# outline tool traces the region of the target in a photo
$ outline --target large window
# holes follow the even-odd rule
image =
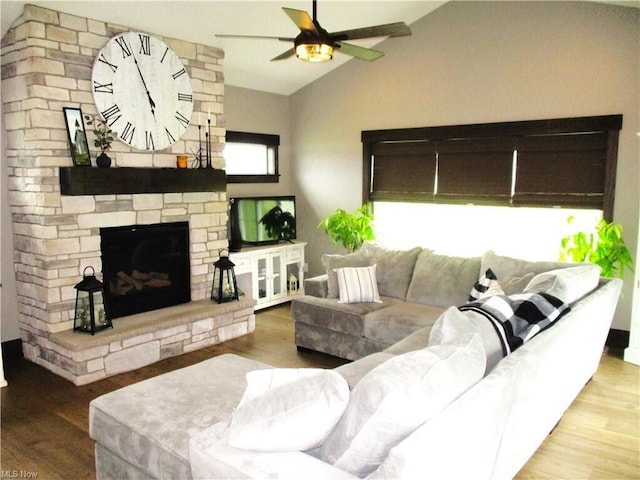
[[[622,115],[594,117],[390,130],[367,131],[362,133],[364,160],[364,201],[401,201],[452,204],[467,204],[499,206],[584,208],[601,210],[608,221],[612,219],[618,137],[622,122]]]
[[[260,134],[243,132],[227,131],[224,154],[227,178],[227,183],[277,183],[279,178],[278,165],[278,158],[279,136],[275,135]]]
[[[377,241],[391,248],[405,249],[417,246],[427,247],[440,253],[467,257],[480,256],[489,249],[501,255],[532,260],[559,260],[561,238],[579,231],[591,232],[602,217],[602,210],[587,209],[523,207],[515,208],[494,206],[460,205],[408,202],[387,202],[377,201],[373,203],[375,216],[374,229]],[[572,223],[567,222],[569,216],[573,217]]]

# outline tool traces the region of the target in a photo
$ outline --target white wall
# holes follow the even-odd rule
[[[0,141],[0,202],[2,206],[0,214],[0,281],[2,285],[0,289],[0,325],[1,341],[4,342],[20,338],[18,323],[18,317],[17,294],[13,260],[13,230],[8,198],[6,155],[6,132],[2,126]]]
[[[279,135],[280,139],[279,154],[279,170],[281,175],[278,183],[248,184],[227,184],[227,196],[278,195],[286,195],[293,194],[291,178],[290,143],[290,134],[289,130],[290,112],[289,97],[230,86],[225,86],[225,113],[227,130]]]
[[[624,117],[620,138],[614,220],[623,224],[626,238],[632,252],[637,251],[639,190],[638,177],[639,146],[636,132],[640,131],[640,10],[588,2],[449,2],[411,26],[413,36],[386,40],[380,47],[386,55],[374,63],[352,61],[291,96],[292,166],[296,193],[299,199],[299,235],[308,242],[307,255],[311,274],[321,272],[320,255],[325,252],[341,252],[315,227],[320,219],[338,207],[353,209],[360,205],[362,185],[361,130],[413,127],[615,114],[622,113]],[[632,278],[628,275],[613,328],[629,330],[631,304],[634,292]]]

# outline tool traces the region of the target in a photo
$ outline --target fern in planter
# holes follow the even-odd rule
[[[622,237],[623,231],[621,224],[602,220],[597,224],[594,233],[578,232],[561,238],[560,261],[589,262],[599,265],[602,269],[602,276],[607,277],[618,276],[622,279],[626,268],[632,271],[633,259]],[[573,216],[569,216],[567,223],[573,222]]]
[[[350,214],[343,209],[338,209],[324,219],[318,224],[318,228],[322,228],[325,233],[329,235],[334,244],[342,244],[346,249],[349,254],[359,249],[365,241],[373,240],[375,236],[373,229],[373,214],[369,211],[369,207],[366,204]]]

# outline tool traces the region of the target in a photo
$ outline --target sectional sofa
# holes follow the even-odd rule
[[[313,337],[305,330],[305,349],[327,345],[327,341],[314,335],[336,332],[343,343],[352,338],[358,343],[358,329],[335,327],[339,317],[357,323],[361,337],[369,336],[352,350],[342,346],[340,351],[361,357],[334,370],[306,369],[279,369],[235,355],[224,355],[120,389],[95,399],[90,406],[90,433],[96,444],[97,478],[442,478],[507,479],[513,477],[537,449],[597,369],[623,282],[599,277],[597,266],[539,265],[541,273],[523,272],[518,267],[533,268],[530,263],[489,254],[473,260],[435,258],[440,276],[420,280],[433,282],[451,297],[451,304],[443,307],[406,300],[428,297],[425,284],[412,284],[423,248],[414,253],[415,263],[402,298],[383,294],[402,294],[402,288],[386,290],[384,252],[372,246],[376,263],[356,266],[335,273],[348,275],[338,279],[339,289],[354,279],[350,275],[378,273],[376,293],[362,287],[360,293],[373,301],[349,303],[341,296],[322,299],[327,314],[336,311],[331,323],[314,327]],[[514,308],[504,325],[513,325],[517,338],[504,341],[490,312],[494,306],[504,314],[504,304]],[[396,312],[414,304],[440,309],[437,318],[420,323],[417,309],[403,321]],[[534,298],[544,318],[529,322],[523,335],[516,320],[531,316],[520,307]],[[291,307],[308,313],[315,300],[302,297]],[[375,337],[374,330],[383,330],[382,310],[389,309],[387,335]],[[463,272],[470,271],[477,267],[467,286]],[[456,272],[452,281],[446,283],[446,272]],[[388,264],[399,275],[399,261]],[[373,323],[367,323],[369,313],[378,313]],[[329,293],[329,282],[319,287]]]
[[[489,251],[482,256],[468,258],[439,254],[427,248],[415,248],[407,250],[394,250],[366,242],[358,252],[346,255],[323,255],[321,261],[327,273],[305,280],[305,296],[293,298],[292,314],[295,324],[295,340],[298,347],[322,352],[350,360],[356,360],[370,354],[384,350],[420,328],[430,328],[447,307],[462,305],[468,301],[471,289],[482,274],[491,269],[506,295],[521,292],[537,273],[575,265],[570,263],[542,261],[536,262],[508,257]],[[379,294],[379,302],[347,302],[340,299],[336,269],[364,267],[376,265],[376,277]]]

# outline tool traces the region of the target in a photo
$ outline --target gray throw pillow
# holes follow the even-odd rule
[[[531,261],[499,255],[490,250],[486,252],[482,258],[481,269],[482,272],[489,268],[493,271],[506,295],[510,295],[522,292],[535,275],[552,270],[563,268],[574,267],[580,265],[590,265],[588,264],[559,262],[551,261]]]
[[[420,255],[417,260],[412,280],[407,293],[407,301],[443,307],[462,305],[467,302],[469,293],[479,277],[481,258],[477,257],[469,258],[440,255],[425,249]]]
[[[370,266],[371,264],[365,252],[361,249],[353,253],[344,255],[334,254],[325,254],[321,256],[321,262],[326,271],[328,278],[327,282],[328,294],[328,298],[339,298],[339,289],[337,277],[335,269],[349,267],[363,267]]]
[[[404,300],[410,283],[418,256],[423,249],[420,247],[416,247],[409,250],[391,250],[372,243],[365,243],[360,250],[365,252],[371,265],[378,265],[376,270],[379,293],[382,296],[394,297]]]

